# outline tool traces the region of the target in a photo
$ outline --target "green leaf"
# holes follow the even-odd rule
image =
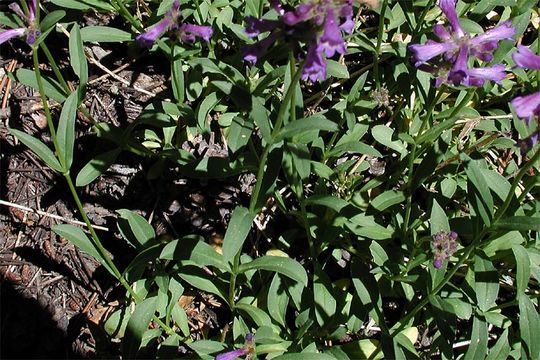
[[[306,132],[316,130],[333,132],[338,131],[339,127],[336,123],[327,119],[322,115],[318,114],[305,118],[299,119],[295,121],[289,123],[281,129],[274,140],[276,143],[282,140],[296,136],[300,135]]]
[[[156,237],[154,230],[144,217],[130,210],[125,209],[121,209],[116,211],[121,216],[118,220],[118,227],[123,237],[135,246],[143,248],[150,244],[150,241],[154,240]]]
[[[479,214],[486,225],[489,226],[493,215],[494,205],[492,196],[487,182],[481,170],[476,161],[473,160],[463,153],[461,155],[462,160],[465,161],[465,170],[468,178],[473,185],[475,190],[469,189],[469,196],[473,202],[473,205],[477,205],[475,209]]]
[[[332,77],[344,79],[348,79],[350,76],[346,65],[340,63],[334,60],[327,60],[327,75],[328,77]]]
[[[85,86],[88,79],[88,66],[85,54],[79,26],[76,22],[70,32],[69,45],[70,63],[75,73],[79,78],[79,85],[81,88]]]
[[[268,256],[263,256],[245,264],[241,264],[239,268],[239,273],[243,273],[250,270],[264,270],[276,272],[288,277],[306,286],[307,286],[307,274],[304,268],[296,261],[288,257]]]
[[[203,239],[197,236],[189,236],[176,240],[174,240],[165,245],[159,256],[160,259],[181,261],[184,260],[190,260],[200,267],[209,266],[213,266],[223,271],[230,272],[231,270],[229,264],[223,260],[223,256],[214,250],[209,244],[205,243]]]
[[[63,105],[59,120],[57,132],[57,137],[59,148],[65,164],[66,170],[70,169],[73,159],[73,154],[75,139],[75,128],[78,103],[78,92],[73,92],[66,100]]]
[[[250,213],[248,209],[243,207],[236,207],[233,213],[224,237],[223,248],[223,256],[226,262],[227,261],[231,260],[241,249],[249,233],[254,218],[254,214]]]
[[[435,199],[433,199],[433,203],[432,208],[430,220],[431,230],[431,235],[434,235],[440,231],[444,231],[449,232],[450,230],[450,226],[446,214]]]
[[[226,289],[223,283],[214,277],[210,277],[200,269],[195,267],[184,268],[184,269],[178,276],[195,288],[217,295],[225,301],[228,302]]]
[[[497,221],[494,225],[495,229],[508,230],[527,231],[531,230],[536,231],[540,231],[540,218],[536,217],[522,216],[512,216],[510,217],[504,218]]]
[[[278,274],[275,274],[269,288],[267,298],[267,306],[270,316],[280,324],[286,328],[286,318],[285,320],[286,311],[289,300],[287,294],[285,290],[285,283],[283,282]]]
[[[471,335],[470,344],[464,357],[465,360],[481,360],[485,358],[487,352],[488,338],[488,333],[487,326],[486,322],[478,317],[474,317],[472,331]]]
[[[394,130],[387,126],[383,125],[375,125],[371,131],[373,136],[376,141],[385,146],[401,154],[400,159],[403,159],[408,153],[406,148],[402,141],[396,140],[392,140],[392,135],[393,137]]]
[[[486,312],[494,305],[498,295],[499,287],[499,277],[495,268],[489,259],[483,255],[476,255],[474,265],[474,284],[478,307],[483,311]]]
[[[238,302],[235,306],[235,308],[246,313],[258,326],[265,326],[263,325],[271,326],[272,321],[268,314],[266,314],[263,310],[251,305],[242,302]]]
[[[116,159],[122,150],[119,148],[114,149],[98,155],[92,159],[81,169],[76,178],[76,186],[83,186],[87,185],[93,181],[109,168]]]
[[[128,32],[116,28],[105,26],[88,26],[81,29],[80,30],[81,37],[84,42],[97,42],[101,43],[108,42],[124,42],[132,40],[132,35]]]
[[[332,293],[332,287],[328,277],[320,268],[320,266],[316,266],[315,275],[313,285],[314,306],[315,316],[318,323],[321,326],[329,322],[336,312],[337,302]]]
[[[207,340],[201,340],[186,344],[199,355],[206,355],[223,351],[226,347],[225,343],[215,341]]]
[[[383,211],[392,206],[400,203],[405,201],[406,197],[402,191],[391,190],[387,190],[379,195],[374,199],[370,203],[372,207],[379,211]]]
[[[490,350],[486,360],[504,360],[509,358],[510,350],[511,349],[508,342],[508,327],[500,336],[496,343]]]
[[[102,264],[112,275],[116,277],[115,273],[105,260],[98,250],[94,244],[86,235],[80,228],[73,225],[67,224],[60,224],[52,227],[52,230],[58,235],[63,237],[72,243],[80,249],[90,255]]]
[[[9,129],[10,133],[15,136],[20,141],[29,148],[47,164],[50,168],[59,172],[64,172],[64,170],[55,156],[51,150],[44,144],[39,140],[21,131],[13,129]]]
[[[47,31],[50,28],[56,25],[66,14],[67,13],[63,10],[56,10],[47,14],[40,22],[40,29],[42,33]]]
[[[185,97],[185,86],[183,66],[182,51],[181,47],[177,46],[173,46],[173,60],[171,63],[171,78],[172,88],[174,96],[178,103],[184,103]]]
[[[135,310],[129,319],[122,345],[122,350],[123,358],[129,359],[133,359],[135,358],[143,339],[144,334],[148,329],[149,324],[156,310],[157,302],[157,297],[148,298],[136,305]]]
[[[89,10],[93,8],[101,10],[110,11],[114,11],[115,9],[113,6],[102,0],[82,0],[84,1],[78,0],[50,0],[54,4],[66,8],[78,10]]]
[[[522,358],[537,359],[540,357],[540,343],[538,340],[538,334],[540,334],[540,317],[532,301],[525,295],[518,296],[519,306],[519,323],[520,335],[526,355],[528,355]]]
[[[529,280],[531,273],[530,264],[530,260],[529,255],[527,251],[523,246],[519,245],[515,245],[511,247],[516,260],[516,282],[517,294],[524,294],[528,286]]]
[[[46,96],[60,103],[64,102],[66,96],[60,84],[54,80],[48,78],[42,75],[43,84],[45,93]],[[15,73],[15,80],[38,91],[38,86],[36,78],[34,71],[28,69],[20,68]]]
[[[309,352],[311,353],[289,353],[272,358],[272,359],[277,360],[335,360],[335,358],[334,357],[327,354],[321,353],[313,353]]]

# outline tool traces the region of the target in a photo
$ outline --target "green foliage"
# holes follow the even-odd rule
[[[240,175],[253,174],[255,178],[244,196],[234,197],[221,245],[183,226],[174,236],[158,236],[149,215],[125,208],[116,211],[118,232],[135,255],[120,267],[94,231],[67,224],[54,225],[54,231],[97,260],[127,292],[103,325],[108,337],[121,339],[122,357],[180,357],[180,347],[190,357],[209,359],[230,349],[243,349],[260,358],[275,359],[490,358],[539,358],[540,321],[537,293],[540,274],[539,146],[521,152],[515,142],[537,132],[537,113],[529,126],[519,119],[509,100],[538,89],[540,72],[514,68],[515,40],[499,42],[491,64],[503,63],[510,73],[498,84],[488,82],[476,88],[451,83],[436,87],[432,75],[412,66],[410,45],[434,38],[431,26],[446,19],[433,1],[383,1],[377,9],[362,9],[362,19],[346,37],[348,54],[327,59],[327,79],[314,83],[302,80],[304,44],[293,48],[281,38],[254,66],[244,62],[240,51],[261,38],[250,38],[244,31],[247,16],[275,21],[280,15],[265,1],[206,0],[181,2],[181,22],[212,26],[214,34],[210,42],[178,42],[178,31],[164,31],[150,49],[141,49],[135,38],[167,16],[173,1],[53,0],[40,4],[50,12],[41,16],[39,41],[31,47],[36,60],[45,52],[56,23],[70,30],[66,54],[70,69],[61,71],[49,55],[50,68],[39,71],[21,68],[10,75],[13,80],[43,93],[51,141],[12,128],[10,132],[49,167],[64,176],[86,225],[91,227],[71,179],[70,169],[80,169],[74,182],[79,188],[91,184],[124,156],[143,162],[146,179],[164,184],[169,173],[204,184],[215,178],[238,184]],[[141,115],[127,125],[114,126],[89,117],[87,88],[95,69],[87,60],[90,43],[107,43],[127,49],[126,61],[167,60],[168,89],[145,102]],[[517,30],[514,38],[539,50],[537,35],[538,5],[532,0],[513,1],[458,1],[457,10],[464,30],[476,35],[509,19]],[[217,304],[216,328],[198,331],[191,309],[179,300],[197,296]],[[77,153],[77,121],[81,114],[90,119],[97,138],[108,146],[87,157]],[[81,27],[77,20],[99,12],[116,16],[114,23]],[[24,26],[16,16],[1,12],[0,22],[11,27]],[[211,145],[204,152],[182,146],[196,141]],[[433,241],[437,234],[444,238],[436,249]],[[287,9],[299,2],[282,1]],[[354,4],[355,16],[363,5]],[[254,332],[254,341],[244,338]]]

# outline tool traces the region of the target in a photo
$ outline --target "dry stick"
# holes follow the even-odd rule
[[[0,205],[2,205],[19,209],[30,212],[35,213],[42,216],[45,216],[59,220],[79,225],[86,227],[86,224],[83,222],[71,219],[66,218],[58,215],[52,214],[39,210],[37,210],[21,205],[6,201],[0,199]],[[105,231],[109,231],[109,229],[101,226],[93,225],[94,228]]]
[[[111,76],[110,73],[106,73],[97,78],[94,79],[88,82],[89,85],[91,85],[95,83],[106,79]],[[111,71],[111,73],[116,74],[121,71],[130,66],[131,64],[132,63],[128,63],[124,64],[114,70]]]
[[[0,109],[5,109],[7,105],[8,100],[11,88],[12,80],[6,74],[0,85],[0,92],[4,87],[4,83],[5,85],[5,89]],[[17,62],[16,60],[12,60],[8,65],[7,70],[8,72],[12,72],[16,66]]]
[[[112,77],[117,80],[121,82],[125,85],[132,88],[137,91],[149,96],[154,97],[156,96],[156,94],[132,84],[127,80],[121,77],[113,72],[103,65],[91,55],[88,51],[84,50],[85,55],[89,62],[90,62],[98,67]],[[57,26],[69,39],[69,33],[61,24],[57,24]]]

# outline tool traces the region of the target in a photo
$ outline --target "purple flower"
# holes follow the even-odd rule
[[[529,127],[534,118],[538,119],[540,116],[540,91],[526,96],[521,96],[514,98],[511,102],[515,110],[518,117],[524,120]],[[514,61],[518,67],[530,69],[540,70],[540,57],[534,53],[526,46],[518,45],[518,51],[512,55]],[[537,129],[522,142],[522,151],[525,152],[538,142],[539,134],[539,129]]]
[[[439,38],[440,42],[429,40],[424,44],[413,44],[409,46],[413,56],[414,65],[428,71],[438,74],[436,84],[437,86],[444,82],[456,85],[475,86],[482,86],[487,79],[499,82],[505,78],[504,67],[499,64],[489,67],[468,69],[467,63],[471,56],[482,61],[491,61],[493,57],[492,53],[498,46],[499,41],[512,38],[515,33],[515,29],[509,21],[503,23],[481,34],[474,36],[464,31],[461,26],[456,10],[456,0],[439,0],[439,6],[449,22],[449,29],[438,24],[433,27],[434,34]],[[434,66],[426,67],[427,62],[438,56],[442,56],[443,61]],[[447,71],[447,76],[443,75]]]
[[[180,4],[178,0],[176,0],[160,21],[154,25],[147,31],[137,36],[136,39],[139,44],[144,47],[150,48],[157,39],[163,35],[166,31],[174,30],[181,41],[186,42],[194,42],[198,36],[199,37],[208,42],[212,34],[212,28],[208,26],[203,26],[185,23],[180,26],[179,21],[181,15],[180,10]]]
[[[305,63],[302,72],[302,79],[311,81],[324,80],[326,76],[326,60],[324,56],[331,57],[337,53],[346,54],[346,45],[341,32],[351,33],[354,27],[352,0],[309,0],[291,9],[285,9],[279,0],[271,0],[270,5],[281,16],[276,20],[257,19],[252,17],[246,17],[246,33],[250,38],[254,38],[264,33],[271,32],[267,37],[248,46],[243,49],[244,59],[251,63],[257,62],[267,51],[272,44],[280,40],[286,42],[301,58],[305,58]],[[308,46],[308,50],[304,57],[301,51],[303,44]]]
[[[540,70],[540,57],[534,53],[527,47],[522,45],[518,45],[518,51],[513,54],[512,57],[517,66],[523,68]]]
[[[216,356],[215,360],[233,360],[239,357],[255,353],[254,340],[254,334],[248,333],[245,338],[245,342],[244,346],[240,349],[220,354]]]
[[[22,28],[18,28],[0,31],[0,44],[1,44],[13,38],[17,37],[21,37],[26,34],[26,41],[29,45],[33,45],[40,34],[36,20],[37,0],[31,0],[28,4],[28,15],[25,14],[17,3],[11,3],[8,7],[16,14],[22,19],[23,19],[27,26]]]
[[[434,257],[433,266],[438,269],[442,266],[443,262],[455,253],[457,249],[457,242],[458,234],[453,231],[448,232],[446,231],[440,231],[433,235],[431,245]]]

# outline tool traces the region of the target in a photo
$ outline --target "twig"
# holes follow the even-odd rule
[[[45,216],[59,220],[83,226],[87,225],[83,222],[72,219],[70,219],[57,215],[48,213],[40,210],[36,210],[25,206],[2,200],[0,198],[0,205],[16,208],[26,211],[38,214],[38,215]],[[105,231],[109,231],[109,229],[101,226],[93,225],[94,228]]]

